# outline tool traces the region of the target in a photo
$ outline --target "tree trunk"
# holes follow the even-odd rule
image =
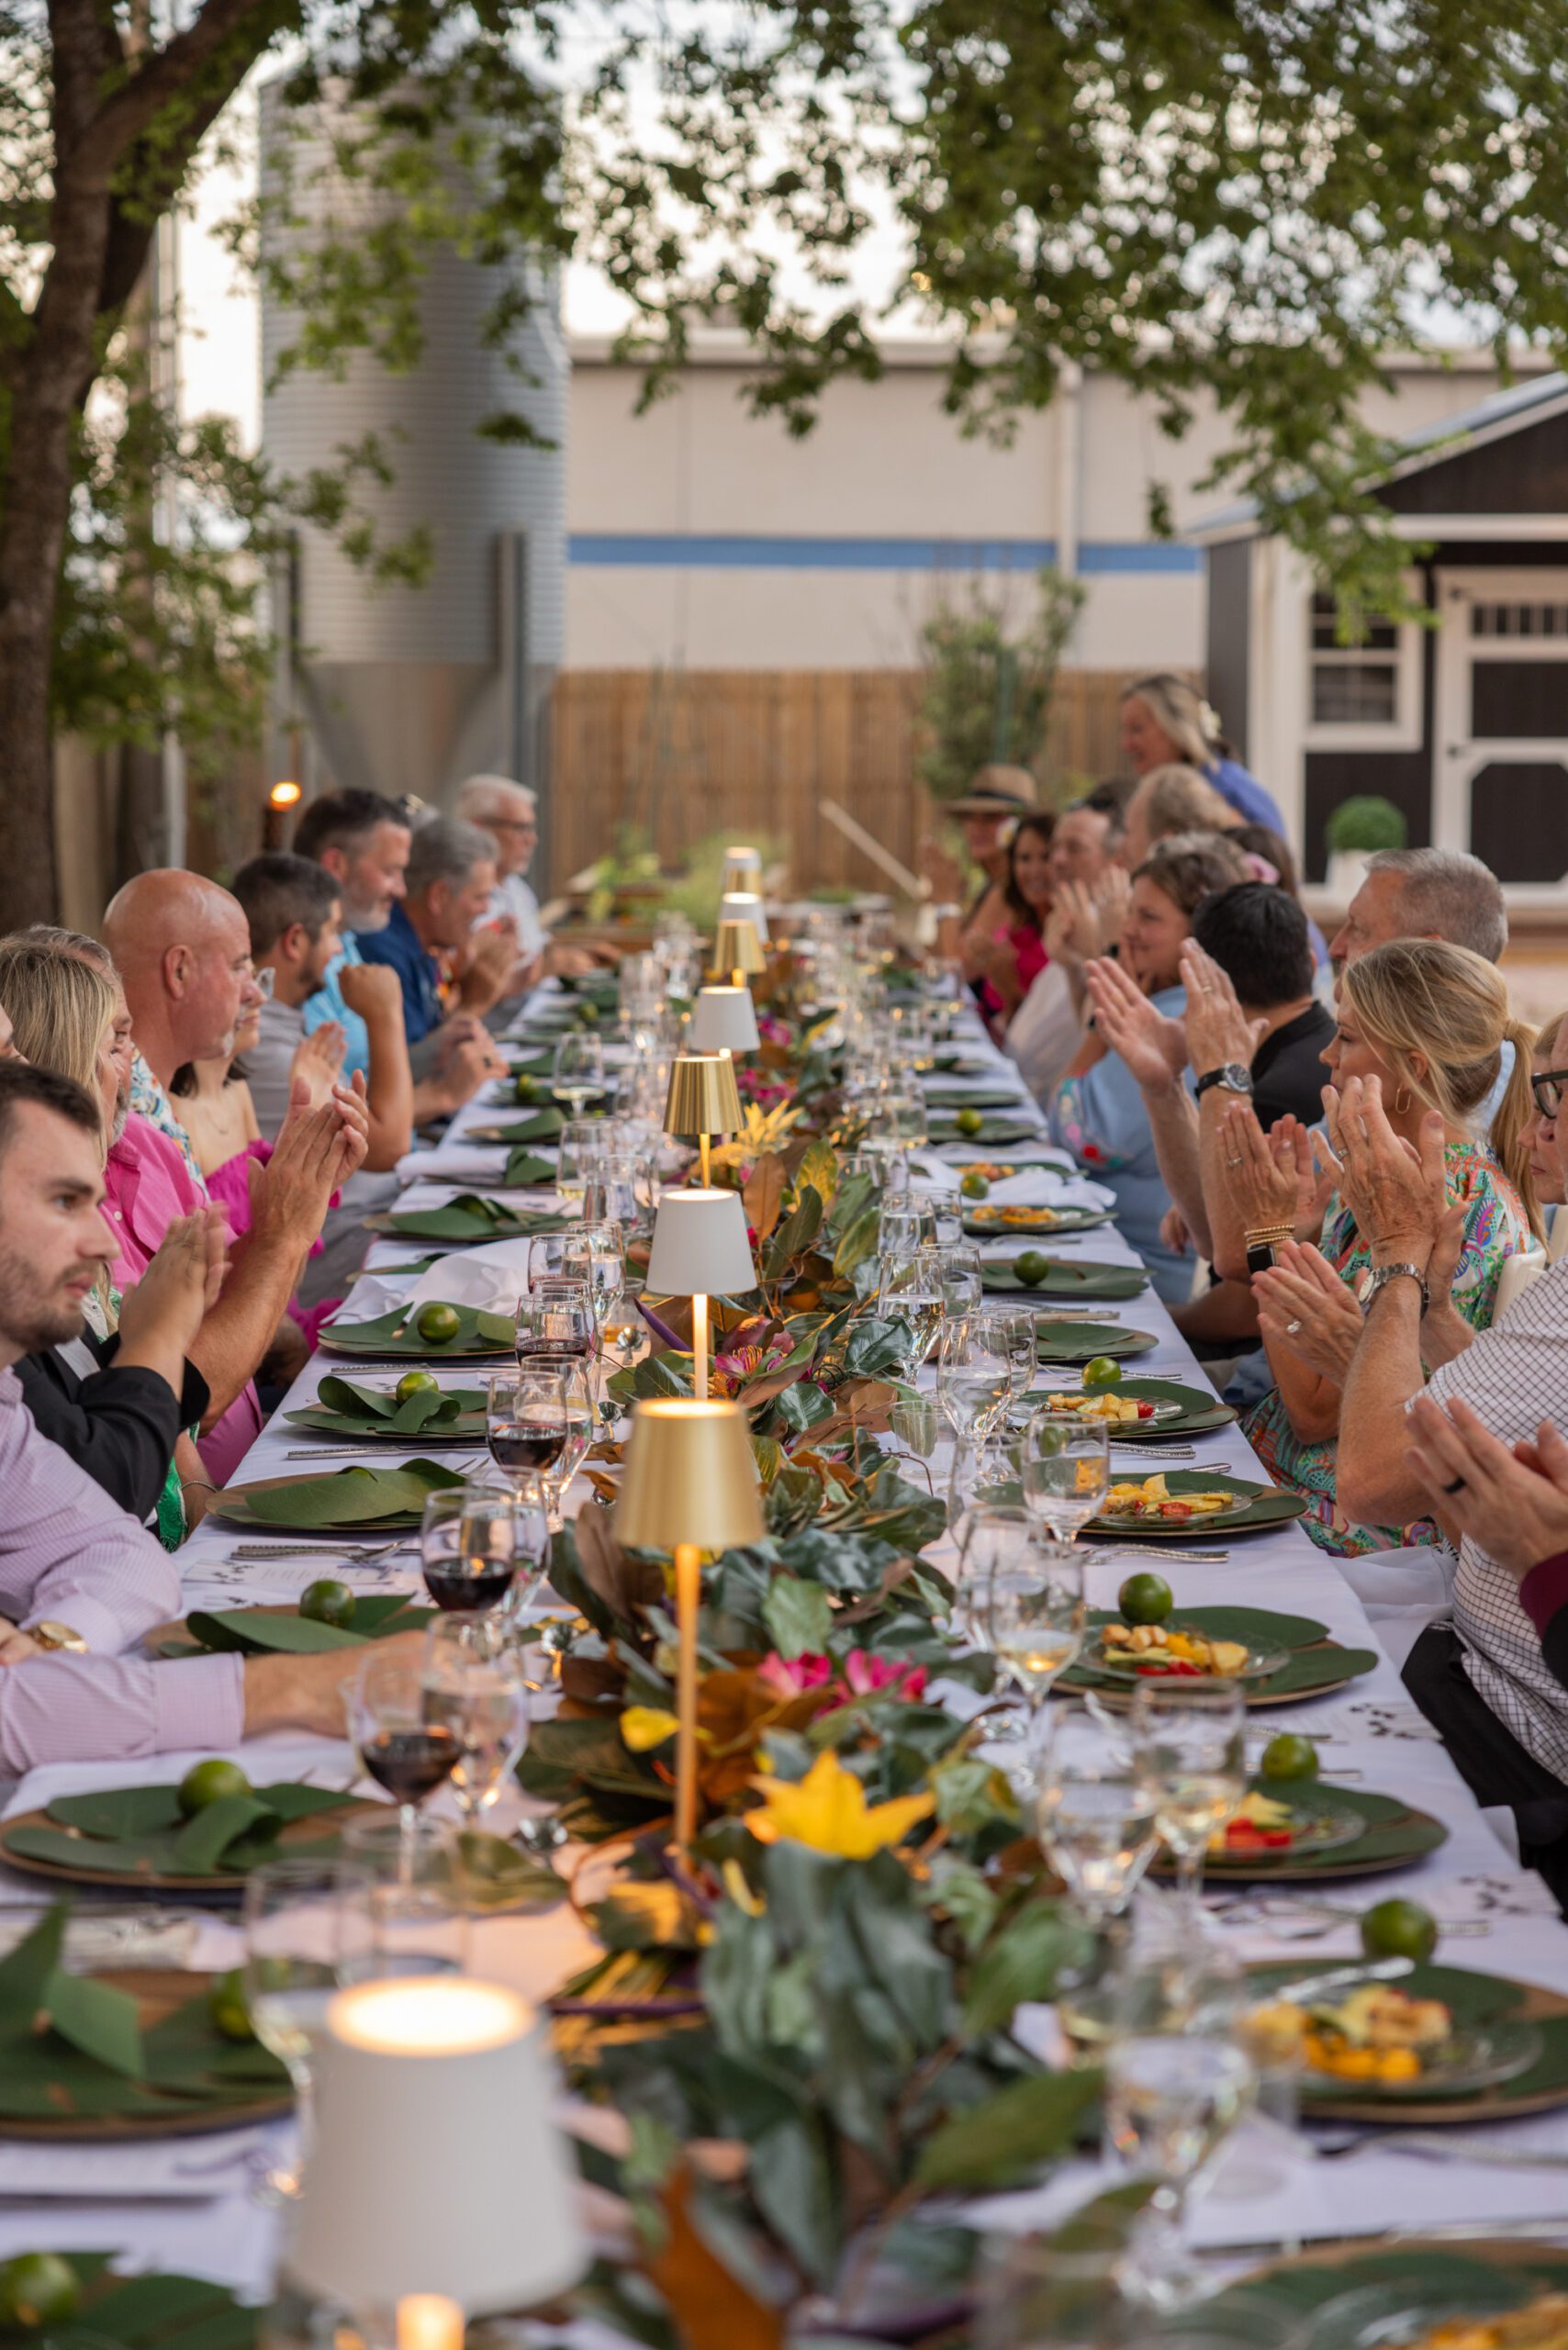
[[[52,744],[50,710],[56,555],[47,591],[28,599],[28,610],[0,613],[0,935],[34,922],[54,920],[58,903],[54,831]],[[31,559],[44,559],[35,533],[26,532],[17,518],[0,523],[0,568],[26,568]]]

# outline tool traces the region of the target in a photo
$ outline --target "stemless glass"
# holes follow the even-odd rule
[[[880,1202],[878,1237],[878,1253],[884,1258],[893,1258],[924,1246],[935,1246],[935,1221],[929,1202],[910,1191],[884,1192]]]
[[[1102,1509],[1110,1485],[1108,1431],[1103,1424],[1054,1421],[1047,1408],[1034,1413],[1020,1439],[1019,1470],[1025,1507],[1057,1542],[1075,1542],[1080,1529]]]
[[[242,1979],[247,2008],[258,2040],[286,2069],[295,2092],[300,2167],[308,2152],[310,2131],[313,2051],[324,2027],[327,2005],[341,1981],[341,1881],[337,1863],[300,1859],[267,1863],[251,1870],[245,1879],[241,1917],[246,1948]],[[271,2168],[255,2181],[256,2199],[272,2204],[290,2200],[300,2193],[300,2169]]]
[[[1045,1701],[1060,1675],[1081,1654],[1084,1632],[1085,1605],[1082,1561],[1067,1546],[1031,1542],[1027,1557],[993,1561],[986,1588],[982,1619],[997,1661],[1024,1695],[1029,1715],[1028,1740],[1033,1750],[1039,1746]]]
[[[623,1236],[619,1222],[602,1220],[575,1225],[560,1236],[564,1245],[562,1260],[565,1275],[586,1285],[595,1315],[596,1330],[601,1329],[610,1303],[620,1292],[624,1281],[625,1259]]]
[[[1245,1695],[1240,1686],[1158,1689],[1146,1681],[1133,1690],[1132,1718],[1135,1763],[1155,1796],[1157,1822],[1161,1839],[1175,1860],[1178,1894],[1188,1905],[1196,1924],[1204,1861],[1211,1839],[1236,1816],[1247,1794]]]
[[[521,1656],[515,1648],[504,1647],[486,1654],[463,1639],[464,1627],[438,1620],[430,1626],[425,1670],[425,1718],[447,1727],[456,1740],[458,1757],[450,1774],[466,1830],[476,1829],[483,1810],[497,1800],[503,1780],[523,1751],[529,1730],[529,1705]]]
[[[991,1304],[981,1308],[980,1320],[988,1340],[1006,1363],[1010,1403],[1015,1403],[1028,1393],[1034,1381],[1036,1360],[1034,1315],[1029,1312],[1010,1306]]]
[[[998,1349],[981,1315],[970,1314],[946,1318],[941,1328],[938,1349],[938,1398],[960,1444],[972,1438],[987,1436],[1005,1407],[1012,1391],[1006,1353]]]
[[[1096,1928],[1125,1908],[1153,1856],[1158,1843],[1155,1793],[1134,1763],[1125,1738],[1083,1710],[1059,1715],[1041,1762],[1037,1819],[1043,1851],[1076,1904]]]
[[[580,1119],[587,1102],[600,1096],[605,1091],[603,1043],[596,1035],[569,1035],[562,1037],[556,1046],[551,1089],[555,1102],[569,1109],[573,1119]]]
[[[457,1744],[450,1730],[425,1718],[422,1662],[371,1652],[364,1658],[347,1703],[349,1733],[363,1769],[391,1796],[399,1807],[398,1855],[401,1882],[412,1879],[420,1803],[446,1780],[457,1760]]]
[[[877,1312],[880,1318],[903,1321],[912,1337],[909,1367],[912,1373],[925,1361],[943,1320],[943,1298],[939,1262],[935,1249],[917,1248],[880,1258]]]
[[[588,1185],[595,1178],[605,1145],[600,1123],[569,1118],[563,1125],[558,1140],[555,1181],[556,1208],[560,1213],[581,1215]]]
[[[939,1257],[945,1312],[950,1316],[977,1311],[982,1304],[983,1288],[980,1250],[970,1243],[961,1243],[940,1248]]]
[[[396,1818],[364,1815],[345,1824],[339,1844],[342,1914],[341,1973],[349,1981],[464,1971],[467,1964],[470,1935],[464,1868],[456,1829],[451,1821],[422,1813],[417,1817],[411,1842]]]

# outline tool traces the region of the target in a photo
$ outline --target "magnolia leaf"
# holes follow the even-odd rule
[[[510,1188],[525,1188],[554,1181],[555,1174],[555,1160],[524,1147],[513,1149],[508,1157],[502,1180],[504,1185]]]
[[[1085,1943],[1082,1930],[1065,1917],[1054,1903],[1033,1901],[1017,1913],[981,1953],[971,1977],[962,2016],[966,2031],[978,2035],[1010,2021],[1019,2004],[1047,2001],[1054,1998],[1059,1971],[1070,1959],[1081,1958]]]
[[[394,1393],[366,1387],[336,1373],[320,1380],[317,1399],[319,1404],[336,1412],[364,1415],[374,1418],[389,1420],[398,1408]]]
[[[308,1477],[268,1490],[237,1488],[250,1516],[270,1524],[332,1528],[377,1524],[393,1516],[418,1516],[431,1490],[463,1485],[464,1475],[431,1460],[415,1460],[390,1470],[359,1467],[319,1477]]]
[[[842,1279],[850,1275],[877,1248],[880,1222],[880,1206],[874,1205],[866,1209],[846,1226],[834,1248],[832,1262],[834,1273]]]
[[[684,2350],[779,2350],[784,2339],[784,2312],[750,2289],[720,2257],[701,2225],[701,2206],[691,2172],[683,2161],[660,2197],[665,2224],[661,2244],[647,2259],[648,2273],[667,2305]]]
[[[798,1435],[834,1416],[834,1404],[818,1386],[796,1375],[777,1395],[778,1411],[790,1429]]]
[[[83,2342],[110,2342],[132,2350],[255,2350],[263,2311],[242,2306],[226,2288],[195,2277],[153,2273],[116,2281],[93,2298]],[[82,2275],[92,2255],[71,2254],[71,2266]],[[63,2345],[72,2340],[72,2328],[55,2328],[52,2337]]]
[[[198,1810],[186,1822],[174,1841],[179,1868],[194,1875],[210,1874],[217,1869],[228,1846],[268,1820],[282,1825],[276,1814],[255,1796],[233,1795],[220,1797]]]
[[[131,1995],[101,1982],[56,1969],[47,1985],[43,2001],[52,2030],[83,2053],[129,2078],[141,2079],[145,2069],[137,2001]]]
[[[56,1902],[0,1962],[0,2040],[29,2035],[34,2018],[43,2004],[45,1986],[60,1963],[69,1905]]]
[[[765,1494],[768,1492],[785,1465],[786,1457],[782,1446],[773,1439],[753,1434],[750,1438],[752,1453],[757,1470],[759,1483]]]
[[[50,1818],[95,1837],[134,1837],[162,1829],[177,1827],[184,1816],[179,1807],[177,1786],[169,1785],[133,1788],[108,1788],[84,1795],[54,1796],[46,1807]]]
[[[778,1219],[786,1180],[784,1158],[776,1153],[767,1153],[756,1160],[741,1196],[747,1224],[755,1234],[758,1248],[771,1236]]]
[[[363,1645],[364,1636],[358,1630],[332,1626],[289,1612],[275,1614],[260,1608],[219,1611],[196,1610],[186,1619],[189,1632],[205,1649],[225,1652],[311,1654]]]
[[[774,1578],[763,1604],[764,1617],[778,1654],[788,1660],[805,1654],[822,1655],[826,1651],[834,1622],[832,1606],[827,1595],[819,1584],[805,1582],[788,1574]]]
[[[767,1250],[764,1269],[767,1278],[776,1280],[785,1272],[793,1259],[809,1249],[823,1224],[823,1202],[820,1194],[809,1184],[800,1187],[794,1209],[776,1231]]]
[[[1101,2074],[1088,2068],[1038,2076],[1015,2083],[942,2124],[921,2149],[915,2174],[921,2185],[931,2189],[974,2189],[1002,2186],[1030,2175],[1045,2162],[1067,2153],[1101,2095]]]
[[[839,1179],[839,1163],[837,1155],[826,1140],[819,1137],[810,1143],[796,1169],[796,1185],[809,1185],[816,1191],[823,1201],[824,1213],[831,1210]]]

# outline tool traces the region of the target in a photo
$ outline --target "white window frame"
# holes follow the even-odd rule
[[[1305,747],[1309,751],[1395,752],[1418,750],[1423,746],[1422,699],[1422,641],[1427,632],[1419,620],[1409,619],[1397,622],[1392,656],[1395,671],[1395,703],[1394,719],[1384,724],[1369,722],[1318,722],[1312,720],[1314,671],[1317,655],[1312,643],[1314,590],[1308,584],[1303,607],[1301,633],[1304,665]],[[1412,570],[1401,575],[1405,594],[1413,602],[1422,601],[1422,582],[1419,573]]]

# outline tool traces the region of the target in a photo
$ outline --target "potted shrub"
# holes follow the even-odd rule
[[[1408,827],[1404,813],[1385,797],[1366,794],[1350,797],[1331,811],[1325,829],[1329,854],[1325,884],[1338,904],[1347,906],[1364,880],[1367,857],[1380,851],[1406,846]]]

